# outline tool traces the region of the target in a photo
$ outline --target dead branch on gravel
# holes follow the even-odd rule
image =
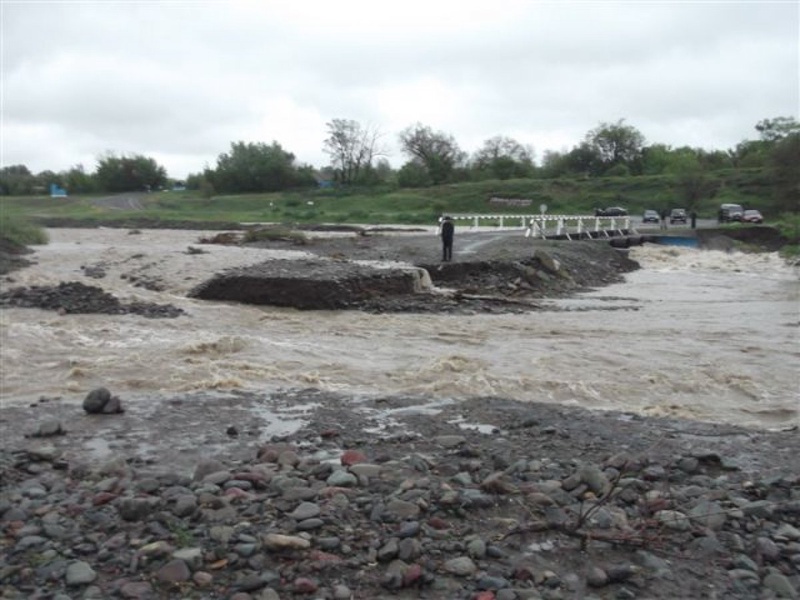
[[[509,298],[501,296],[474,294],[459,292],[453,295],[458,299],[483,301],[516,306],[522,306],[528,308],[534,308],[539,309],[544,308],[542,304],[532,301]]]

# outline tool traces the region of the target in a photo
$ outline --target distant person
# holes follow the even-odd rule
[[[443,256],[442,260],[445,262],[452,260],[452,250],[454,235],[454,223],[450,216],[444,216],[440,226],[440,234],[442,241]]]
[[[667,222],[668,212],[666,209],[661,211],[660,216],[660,229],[662,230],[666,230],[667,228]]]
[[[697,217],[696,211],[692,210],[690,214],[691,223],[691,227],[692,229],[696,229],[696,225]]]

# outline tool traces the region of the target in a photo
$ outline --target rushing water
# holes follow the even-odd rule
[[[787,427],[800,423],[800,282],[797,271],[772,254],[755,255],[647,245],[630,253],[644,268],[625,277],[627,281],[567,300],[549,301],[552,310],[522,314],[459,316],[310,311],[207,302],[185,298],[186,290],[225,267],[258,262],[273,257],[301,256],[303,252],[279,252],[212,245],[201,254],[186,251],[202,234],[198,232],[147,230],[135,235],[123,230],[54,230],[49,245],[36,249],[36,265],[12,274],[16,285],[42,285],[74,280],[101,286],[124,301],[138,300],[179,305],[190,316],[154,320],[138,316],[66,315],[35,309],[0,310],[0,405],[9,406],[51,395],[78,402],[89,390],[102,384],[128,402],[144,402],[157,395],[205,389],[273,390],[308,386],[360,395],[403,393],[453,399],[479,395],[552,402],[769,427]],[[159,278],[167,285],[162,292],[133,286],[132,281]],[[86,278],[81,267],[102,266],[108,275],[99,281]]]

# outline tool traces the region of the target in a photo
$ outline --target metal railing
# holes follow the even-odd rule
[[[631,231],[631,220],[629,216],[611,217],[588,215],[514,215],[492,214],[473,214],[471,215],[451,215],[451,219],[458,221],[467,221],[471,223],[471,229],[476,230],[485,222],[496,226],[499,230],[516,229],[523,230],[526,237],[536,237],[544,239],[550,236],[564,236],[568,239],[588,237],[612,237],[616,235],[624,235],[625,231]]]

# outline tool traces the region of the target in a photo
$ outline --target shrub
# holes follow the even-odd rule
[[[42,245],[48,243],[49,237],[44,229],[28,221],[22,219],[10,217],[0,214],[0,237],[8,240],[20,246],[35,245]]]
[[[781,247],[779,253],[780,255],[794,264],[800,263],[800,245],[792,244]]]
[[[304,245],[308,242],[307,236],[301,232],[292,230],[286,227],[273,227],[248,230],[243,237],[243,242],[248,243],[266,241],[289,241],[295,244]]]
[[[800,243],[800,214],[787,214],[782,215],[774,224],[776,228],[780,231],[782,235],[788,239],[792,243]]]

